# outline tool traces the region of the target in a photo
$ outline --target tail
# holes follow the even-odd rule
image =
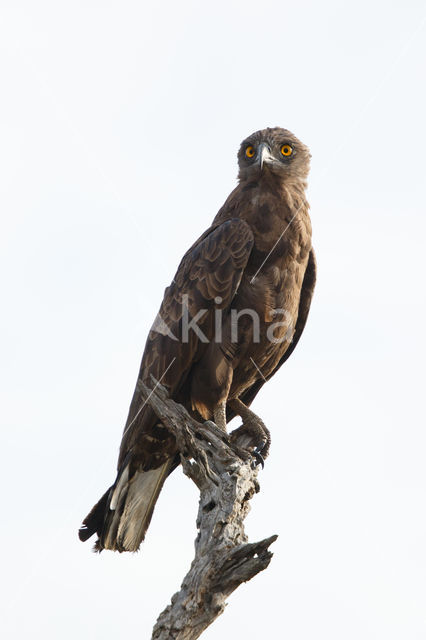
[[[98,538],[93,549],[100,552],[104,549],[119,551],[137,551],[146,534],[156,502],[165,480],[170,471],[173,460],[171,459],[158,468],[146,471],[137,471],[130,477],[130,464],[125,465],[119,474],[115,483],[102,497],[85,518],[79,531],[80,540],[85,541],[97,532]]]

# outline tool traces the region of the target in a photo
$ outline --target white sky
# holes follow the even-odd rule
[[[113,480],[117,453],[146,335],[181,255],[209,223],[235,184],[237,148],[246,135],[265,126],[286,126],[311,147],[313,158],[309,194],[320,277],[307,329],[294,355],[253,404],[273,433],[273,446],[246,526],[252,542],[278,532],[270,568],[233,594],[225,614],[202,636],[207,640],[222,640],[237,635],[298,640],[418,640],[426,638],[426,553],[424,380],[425,94],[426,3],[422,2],[219,2],[25,2],[2,0],[0,12],[0,172],[2,313],[1,317],[2,367],[1,376],[2,570],[5,638],[81,639],[149,638],[153,622],[179,586],[192,558],[198,492],[178,469],[166,484],[140,555],[94,554],[76,538],[81,519]]]

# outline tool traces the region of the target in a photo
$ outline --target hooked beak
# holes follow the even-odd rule
[[[274,159],[271,153],[270,147],[265,143],[261,143],[259,146],[258,155],[258,161],[261,171],[263,167],[264,162],[265,163],[271,163]]]

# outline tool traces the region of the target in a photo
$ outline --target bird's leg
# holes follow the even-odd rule
[[[236,442],[244,448],[254,448],[254,454],[257,460],[263,465],[264,458],[268,457],[271,441],[270,432],[260,418],[252,411],[239,399],[235,399],[228,402],[229,405],[235,413],[241,417],[243,421],[243,425],[235,430],[231,434],[231,440]]]
[[[214,421],[216,425],[226,433],[227,433],[226,424],[226,400],[218,404],[214,409]]]

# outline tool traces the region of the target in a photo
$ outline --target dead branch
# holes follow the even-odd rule
[[[276,539],[275,535],[256,543],[248,543],[243,524],[249,510],[249,500],[260,489],[257,479],[258,469],[254,467],[252,455],[230,442],[228,436],[212,422],[200,423],[194,420],[183,407],[169,398],[165,389],[156,383],[153,392],[146,385],[140,384],[144,398],[151,406],[161,421],[175,435],[184,472],[197,486],[200,492],[200,499],[197,520],[198,535],[195,541],[195,556],[179,591],[172,598],[171,603],[160,615],[153,629],[152,640],[195,640],[224,611],[227,597],[241,584],[249,580],[268,566],[272,556],[269,547]]]

